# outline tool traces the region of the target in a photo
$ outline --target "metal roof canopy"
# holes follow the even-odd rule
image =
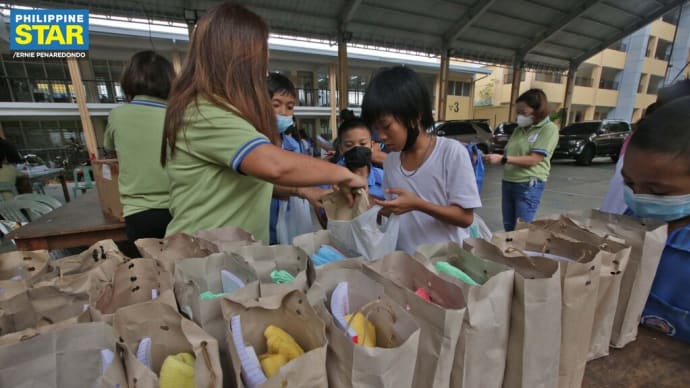
[[[556,70],[564,70],[573,67],[622,38],[651,22],[686,0],[393,0],[239,0],[234,2],[243,5],[265,18],[274,33],[335,41],[343,39],[353,44],[382,47],[438,55],[449,53],[451,57],[505,65],[512,65],[522,62],[525,68]],[[65,1],[49,0],[21,1],[11,3],[45,8],[88,8],[91,12],[108,15],[176,22],[186,22],[220,1],[208,0],[191,1],[187,0],[71,0]]]

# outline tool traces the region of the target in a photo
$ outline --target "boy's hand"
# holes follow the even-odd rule
[[[383,207],[383,208],[378,214],[387,216],[391,214],[399,215],[419,209],[419,204],[420,198],[412,192],[402,189],[387,189],[386,193],[395,195],[396,197],[390,200],[375,200],[375,203]],[[386,211],[389,214],[385,214]]]

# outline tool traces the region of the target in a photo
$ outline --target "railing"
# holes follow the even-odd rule
[[[611,80],[600,79],[599,86],[600,89],[617,90],[619,89],[619,82]]]
[[[329,89],[319,89],[297,88],[297,93],[298,101],[300,106],[325,107],[329,107],[331,100],[331,94]],[[360,89],[348,89],[348,106],[361,106],[364,94],[364,90]],[[338,101],[338,91],[336,91],[336,104]]]
[[[76,97],[74,93],[72,83],[70,79],[33,79],[26,77],[5,77],[0,80],[4,85],[0,86],[0,90],[5,89],[6,93],[0,94],[0,101],[7,102],[41,102],[76,103]],[[88,102],[115,103],[124,102],[125,98],[121,90],[119,82],[115,81],[93,80],[83,80],[84,85]]]
[[[592,87],[593,83],[593,79],[588,77],[575,77],[574,83],[576,86],[591,87]]]

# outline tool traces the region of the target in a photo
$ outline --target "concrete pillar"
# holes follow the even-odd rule
[[[331,132],[331,138],[335,140],[337,129],[337,118],[336,120],[337,112],[336,97],[337,93],[336,84],[336,65],[332,64],[329,64],[329,82],[330,110],[330,115],[329,128]]]
[[[688,54],[690,51],[690,3],[686,3],[680,6],[680,14],[679,21],[675,35],[671,54],[666,73],[665,85],[669,85],[675,80],[681,79],[682,75],[679,74],[685,66],[688,60]]]
[[[100,102],[99,95],[95,80],[96,80],[95,73],[93,69],[92,63],[90,59],[80,59],[78,61],[79,69],[82,75],[85,89],[86,89],[86,98],[88,103]],[[114,88],[110,87],[109,89],[113,94],[113,98],[115,98],[114,92]]]
[[[577,66],[571,64],[569,68],[566,80],[565,87],[564,97],[563,102],[563,112],[561,116],[560,123],[560,127],[563,128],[567,124],[572,103],[572,98],[574,87],[574,83],[575,77],[577,70]]]
[[[338,105],[340,110],[347,109],[348,107],[348,86],[347,51],[347,40],[342,36],[338,36],[338,74],[337,85],[339,93]]]
[[[79,110],[81,122],[90,159],[94,159],[98,157],[97,143],[91,118],[87,106],[86,95],[77,59],[73,58],[67,58],[67,62],[71,80],[73,85]]]
[[[436,114],[435,116],[437,121],[439,120],[438,115],[439,110],[438,109],[440,102],[440,76],[436,74],[434,84],[434,102],[433,106]]]
[[[441,57],[439,77],[438,98],[438,105],[436,106],[438,122],[446,119],[446,110],[448,78],[450,57],[448,50],[444,50]]]
[[[512,118],[516,117],[515,102],[519,96],[520,90],[521,77],[523,69],[522,59],[516,58],[513,63],[512,74],[511,95],[510,93],[509,110],[508,114],[509,116],[509,120],[512,120]]]
[[[620,78],[619,82],[618,99],[616,107],[608,113],[607,118],[616,119],[631,120],[634,108],[641,75],[644,64],[646,51],[646,46],[650,35],[651,27],[648,25],[634,33],[629,37],[628,42],[626,61],[624,68],[619,74]]]
[[[594,119],[595,106],[591,105],[585,108],[584,116],[583,121],[592,120]]]

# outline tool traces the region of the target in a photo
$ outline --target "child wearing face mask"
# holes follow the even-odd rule
[[[690,122],[690,97],[683,97],[660,107],[653,113],[640,122],[630,141],[625,157],[622,173],[625,184],[624,199],[629,208],[626,214],[668,222],[669,232],[651,291],[641,318],[642,324],[690,343],[690,132],[687,127]]]
[[[293,82],[280,73],[270,73],[267,82],[272,106],[276,115],[277,128],[280,135],[282,150],[298,153],[304,153],[301,141],[292,136],[291,132],[297,132],[294,122],[294,110],[297,100],[297,94]],[[273,198],[271,203],[269,231],[270,237],[270,244],[279,244],[278,237],[276,230],[280,203],[290,197],[296,197],[308,200],[316,210],[322,207],[321,197],[329,192],[329,189],[314,187],[289,187],[274,185]],[[306,229],[300,232],[307,233],[312,231]]]
[[[548,101],[544,92],[540,89],[530,89],[516,99],[517,122],[518,126],[510,138],[505,148],[504,154],[489,154],[484,156],[484,161],[492,164],[505,166],[502,188],[502,210],[504,227],[506,231],[514,231],[518,218],[528,222],[533,220],[538,208],[550,171],[551,166],[550,161],[559,139],[559,129],[548,117]]]
[[[374,201],[382,207],[380,214],[384,216],[392,214],[400,215],[400,225],[397,249],[413,254],[419,245],[453,241],[459,243],[469,236],[468,227],[474,222],[474,209],[482,207],[469,154],[466,148],[456,140],[434,136],[427,131],[434,125],[429,92],[422,80],[413,70],[403,67],[394,67],[379,71],[367,87],[362,105],[362,117],[366,124],[377,131],[380,139],[391,152],[384,162],[384,184],[386,199]]]

